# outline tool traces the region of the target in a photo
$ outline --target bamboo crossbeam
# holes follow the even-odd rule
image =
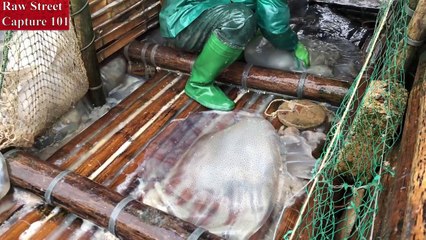
[[[116,207],[125,198],[119,194],[111,191],[104,187],[74,173],[69,173],[63,177],[61,181],[58,181],[52,192],[52,202],[81,217],[89,220],[102,227],[108,228],[110,217]],[[132,201],[125,205],[117,215],[115,229],[117,235],[126,239],[164,239],[165,236],[175,239],[187,239],[198,227],[143,204],[136,201]],[[10,154],[7,158],[10,168],[10,172],[12,184],[31,191],[43,197],[51,182],[63,171],[50,165],[27,154],[16,152]],[[199,239],[222,239],[208,232],[204,232]]]
[[[329,102],[336,105],[340,104],[349,87],[348,83],[335,80],[318,77],[309,74],[305,77],[299,73],[293,73],[253,66],[248,72],[245,83],[249,88],[289,95],[302,97],[316,100]],[[141,62],[145,61],[149,64],[169,69],[177,70],[189,73],[195,58],[195,55],[180,52],[167,47],[150,45],[146,46],[147,43],[135,41],[128,45],[127,54],[131,61],[137,61]],[[237,62],[228,67],[219,77],[218,80],[227,83],[238,85],[242,85],[242,76],[246,67],[243,63]],[[146,47],[145,56],[140,56],[143,48]]]

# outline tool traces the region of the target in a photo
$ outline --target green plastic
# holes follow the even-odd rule
[[[310,57],[308,49],[300,42],[299,42],[296,47],[296,48],[294,52],[296,58],[303,63],[304,67],[306,67],[306,68],[310,66]]]
[[[182,31],[186,28],[205,11],[220,5],[235,4],[244,4],[256,13],[257,24],[265,38],[269,40],[275,47],[285,50],[294,50],[298,41],[297,35],[292,30],[289,26],[290,13],[287,2],[286,0],[241,0],[237,1],[223,0],[210,0],[206,1],[198,0],[166,0],[160,13],[160,29],[163,37],[170,38],[174,38]]]
[[[212,34],[205,45],[202,51],[194,63],[190,77],[185,87],[185,91],[187,95],[205,107],[214,110],[229,111],[235,108],[235,103],[226,96],[220,88],[216,86],[214,82],[216,77],[228,66],[236,60],[243,50],[232,48],[221,42],[215,34]]]
[[[203,49],[204,45],[213,32],[217,35],[220,40],[233,48],[237,48],[244,49],[247,44],[254,36],[257,28],[257,24],[255,15],[251,9],[242,3],[232,3],[234,4],[220,5],[206,10],[187,27],[183,30],[174,38],[167,40],[175,47],[190,52],[196,52],[198,53]]]

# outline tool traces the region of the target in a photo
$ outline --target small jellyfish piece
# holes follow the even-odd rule
[[[295,127],[290,127],[285,129],[280,137],[281,145],[282,143],[281,153],[284,157],[286,166],[288,171],[290,175],[300,178],[305,179],[310,179],[312,170],[316,163],[316,159],[312,155],[312,153],[320,142],[321,141],[325,140],[325,134],[320,132],[306,131],[300,133]]]
[[[201,136],[183,155],[169,172],[164,180],[155,183],[155,187],[146,193],[143,202],[208,230],[227,239],[247,239],[261,227],[272,212],[277,197],[279,173],[281,166],[278,137],[274,128],[267,120],[259,117],[245,117],[228,127],[218,131]]]
[[[6,195],[10,188],[10,182],[9,178],[8,171],[5,159],[1,153],[0,154],[0,199],[1,199]]]

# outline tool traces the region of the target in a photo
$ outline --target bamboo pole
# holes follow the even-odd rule
[[[424,52],[420,58],[413,87],[410,93],[401,142],[400,150],[393,155],[392,167],[396,169],[395,176],[388,180],[390,187],[386,191],[381,202],[387,208],[379,213],[382,220],[376,228],[380,228],[375,234],[375,238],[394,240],[405,239],[422,239],[425,235],[425,219],[421,217],[426,215],[424,207],[426,193],[425,172],[425,139],[426,95],[426,53]]]
[[[105,187],[71,172],[66,175],[56,184],[51,195],[52,202],[81,217],[89,220],[102,227],[107,228],[110,223],[110,218],[113,213],[116,213],[115,226],[115,231],[118,236],[127,239],[187,239],[197,228],[197,226],[183,221],[173,216],[168,215],[160,211],[136,201],[131,201],[124,205],[120,212],[115,212],[119,203],[123,203],[124,197],[117,193],[109,190]],[[14,185],[31,191],[43,197],[54,179],[63,171],[36,158],[24,153],[15,152],[9,154],[7,158],[10,168],[11,180]],[[199,239],[222,239],[208,232],[204,232]]]
[[[407,33],[408,31],[407,45],[403,43],[399,43],[399,53],[396,61],[399,66],[404,60],[405,62],[404,69],[407,69],[411,64],[416,52],[418,48],[426,38],[426,0],[410,0],[408,5],[411,9],[415,9],[414,13],[408,25]]]
[[[75,27],[76,27],[79,43],[81,50],[82,57],[85,67],[88,79],[89,79],[89,96],[92,102],[96,106],[100,106],[106,103],[105,99],[98,61],[97,59],[95,45],[94,46],[95,35],[93,31],[90,13],[88,6],[88,0],[71,0],[71,10]]]
[[[226,69],[218,78],[219,81],[236,85],[240,85],[244,82],[250,88],[282,94],[307,98],[322,101],[326,101],[336,105],[340,104],[349,87],[349,83],[314,76],[309,74],[304,77],[299,73],[293,73],[253,66],[249,71],[245,71],[246,66],[242,63],[236,62]],[[170,69],[177,70],[189,73],[192,65],[196,56],[191,54],[179,52],[170,48],[147,43],[134,41],[127,48],[127,55],[131,61],[145,62],[152,65]],[[246,82],[242,80],[243,73],[246,73]],[[144,52],[144,57],[140,54]]]
[[[412,146],[406,146],[401,150],[404,152],[413,152],[412,158],[406,160],[412,162],[411,167],[411,177],[409,185],[407,207],[405,211],[404,226],[402,232],[402,237],[408,239],[424,239],[426,236],[426,158],[426,50],[420,57],[418,68],[414,84],[413,94],[416,99],[409,99],[416,102],[413,105],[418,107],[417,118],[415,123],[417,126],[417,132],[407,133],[408,137],[415,139],[415,144]]]

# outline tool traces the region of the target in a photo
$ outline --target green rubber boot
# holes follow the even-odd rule
[[[202,51],[193,65],[191,75],[185,87],[185,91],[187,95],[205,107],[211,109],[215,110],[230,111],[235,107],[235,103],[226,96],[221,89],[214,84],[215,79],[222,71],[236,60],[242,52],[244,50],[232,48],[220,41],[216,35],[213,33],[207,41]]]

